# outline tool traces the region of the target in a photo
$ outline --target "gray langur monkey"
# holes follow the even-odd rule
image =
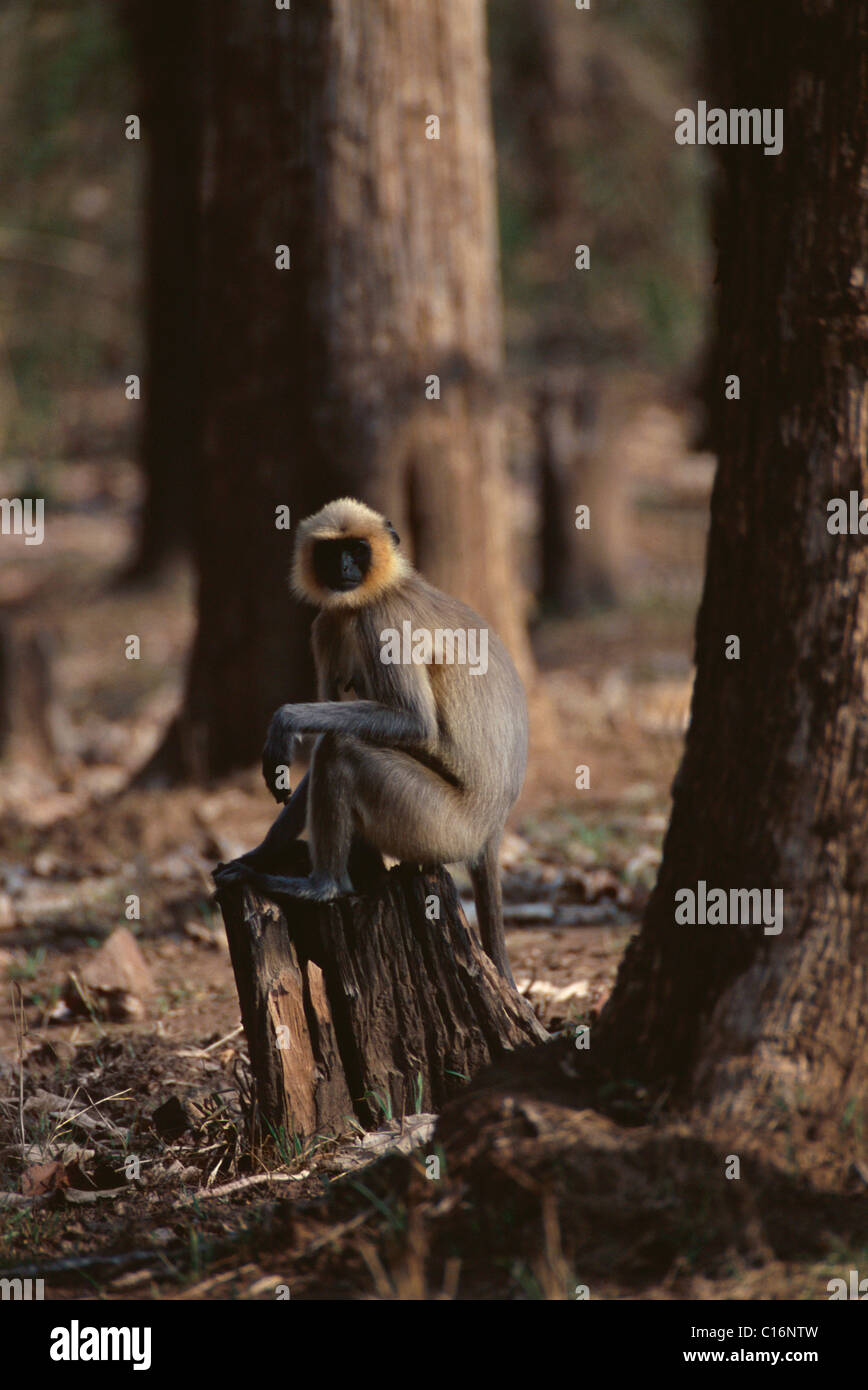
[[[263,773],[276,799],[286,800],[277,773],[290,765],[298,738],[317,734],[310,768],[260,846],[214,872],[218,887],[240,878],[263,892],[326,902],[354,889],[347,872],[352,845],[359,840],[398,861],[431,866],[466,860],[471,875],[482,945],[502,975],[512,981],[504,938],[498,851],[507,817],[522,787],[527,760],[528,716],[522,683],[502,643],[473,610],[429,585],[410,565],[389,522],[359,501],[341,498],[299,525],[291,584],[296,594],[321,608],[311,630],[320,701],[283,705],[272,718],[263,755]],[[287,877],[267,871],[280,866],[281,852],[307,825],[312,869],[310,877]],[[487,669],[459,660],[473,645],[487,652]]]

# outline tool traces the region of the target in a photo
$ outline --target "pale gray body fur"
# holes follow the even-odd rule
[[[505,977],[512,980],[504,942],[498,851],[505,823],[523,783],[528,751],[528,719],[523,687],[509,655],[494,632],[488,627],[488,666],[480,675],[464,664],[387,664],[380,660],[383,632],[410,622],[412,630],[480,630],[488,626],[472,609],[437,590],[408,567],[395,581],[357,606],[324,607],[315,621],[312,635],[320,701],[280,707],[272,720],[262,760],[266,779],[274,792],[277,767],[290,765],[298,738],[317,734],[310,770],[259,847],[214,874],[219,885],[241,876],[263,891],[325,901],[352,889],[347,866],[354,837],[397,860],[430,866],[466,860],[471,874],[483,947]],[[307,826],[313,870],[308,878],[289,878],[267,871],[277,867],[287,843]]]
[[[413,630],[485,628],[477,613],[415,576],[364,608],[322,612],[314,623],[312,638],[322,702],[338,701],[350,688],[358,698],[333,711],[327,703],[287,707],[293,727],[298,731],[327,726],[332,733],[317,740],[312,767],[314,789],[308,814],[315,873],[317,868],[316,784],[318,763],[353,779],[356,796],[350,804],[338,809],[327,791],[325,811],[350,815],[359,834],[377,849],[402,861],[435,864],[476,859],[492,836],[500,839],[507,816],[521,789],[526,768],[528,731],[524,692],[514,667],[499,638],[488,629],[488,671],[474,676],[468,664],[392,665],[370,660],[369,652],[381,649],[381,633],[409,621]]]

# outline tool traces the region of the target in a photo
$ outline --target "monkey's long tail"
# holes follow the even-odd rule
[[[483,947],[503,977],[514,985],[514,981],[506,951],[504,934],[501,884],[499,870],[499,852],[500,836],[488,840],[478,860],[467,864],[473,887],[478,927]]]

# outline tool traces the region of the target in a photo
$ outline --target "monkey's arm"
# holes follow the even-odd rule
[[[271,826],[263,841],[255,848],[227,864],[219,864],[213,874],[214,881],[219,886],[239,877],[247,877],[246,869],[263,872],[282,869],[286,847],[299,836],[305,827],[310,773],[303,777],[290,799]]]
[[[355,700],[347,702],[321,702],[282,706],[274,715],[270,725],[262,760],[263,774],[269,788],[277,798],[275,787],[277,768],[291,763],[295,740],[302,735],[332,733],[343,734],[373,745],[410,749],[420,749],[430,745],[437,738],[437,723],[432,701],[430,710],[425,707],[425,702],[418,697],[395,707],[368,700]]]
[[[272,729],[284,736],[332,732],[349,735],[378,746],[421,745],[436,735],[436,721],[426,716],[421,708],[388,706],[371,700],[353,700],[342,702],[320,702],[282,706],[272,719]]]

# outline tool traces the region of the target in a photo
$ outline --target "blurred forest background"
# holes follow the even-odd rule
[[[828,530],[829,499],[868,493],[865,327],[868,244],[868,0],[842,5],[614,1],[583,12],[568,0],[331,0],[286,9],[220,0],[5,0],[0,26],[0,492],[45,501],[45,543],[3,535],[0,570],[0,1266],[85,1296],[269,1297],[291,1275],[292,1297],[569,1298],[586,1281],[597,1298],[825,1298],[828,1276],[863,1268],[868,1248],[868,975],[868,614],[863,535]],[[532,759],[502,851],[507,946],[518,986],[555,1038],[465,1086],[459,1073],[438,1121],[386,1096],[381,1134],[255,1136],[247,1053],[211,869],[259,842],[274,814],[257,765],[268,720],[278,703],[310,697],[309,621],[286,589],[293,531],[274,527],[275,507],[289,506],[293,523],[345,492],[382,509],[426,577],[480,610],[511,646],[530,693]],[[702,101],[784,112],[781,154],[739,144],[707,151],[674,142],[674,112]],[[744,902],[780,892],[785,929],[767,935],[756,918],[683,925],[672,911],[684,886],[708,882]],[[442,1184],[426,1181],[409,1123],[449,1159]],[[593,1028],[590,1052],[576,1048],[578,1024]]]
[[[192,195],[198,175],[195,96],[207,107],[190,8],[183,24],[170,7],[68,2],[40,7],[14,2],[4,11],[0,204],[0,427],[5,495],[44,496],[51,523],[42,549],[5,548],[0,588],[4,626],[4,782],[0,798],[11,828],[63,826],[88,807],[97,840],[119,836],[119,817],[99,806],[145,767],[138,785],[236,774],[229,791],[207,801],[211,839],[197,845],[200,882],[210,854],[253,844],[271,812],[254,767],[270,713],[281,700],[307,694],[307,626],[285,594],[291,532],[265,559],[261,521],[273,508],[251,489],[250,455],[274,454],[274,501],[291,503],[295,520],[344,490],[386,507],[427,575],[488,613],[517,649],[531,627],[535,676],[524,658],[534,717],[534,749],[513,843],[513,861],[529,863],[537,907],[516,904],[513,916],[557,922],[549,888],[570,869],[565,921],[616,924],[602,943],[576,934],[571,946],[604,951],[593,995],[600,996],[653,880],[689,703],[692,626],[700,590],[712,457],[698,450],[704,423],[694,403],[701,375],[711,269],[703,153],[674,145],[671,112],[690,97],[695,77],[695,14],[687,2],[653,7],[622,0],[589,22],[558,0],[494,0],[488,14],[505,356],[496,402],[502,442],[456,464],[452,485],[409,501],[384,493],[358,441],[367,425],[333,445],[360,459],[355,477],[302,447],[274,355],[316,355],[312,341],[245,343],[239,360],[207,359],[194,338],[195,286],[204,252],[214,317],[199,330],[208,341],[241,339],[245,322],[269,321],[238,289],[248,248],[228,237],[224,260],[198,225]],[[153,864],[201,834],[202,795],[163,796],[157,816],[137,794],[121,803],[151,847]],[[190,551],[199,514],[201,596],[214,621],[186,678],[195,627],[196,578]],[[549,991],[586,988],[560,938],[548,949]],[[205,738],[172,720],[186,693],[222,713]],[[467,491],[484,455],[493,459],[499,515]],[[46,912],[45,883],[34,879],[9,916],[20,922]],[[194,420],[203,409],[216,442],[198,474]],[[446,478],[446,451],[433,436],[418,471]],[[251,551],[238,551],[246,495],[252,495]],[[254,440],[251,429],[273,403],[275,435]],[[485,536],[508,535],[507,575]],[[220,415],[223,399],[243,395],[239,421]],[[142,113],[141,140],[126,140],[126,116]],[[591,530],[575,531],[578,504],[591,506]],[[141,637],[141,659],[125,660],[126,635]],[[590,767],[590,789],[575,793],[577,765]],[[275,379],[274,402],[256,398],[262,378]],[[577,245],[590,247],[591,269],[575,269]],[[128,400],[128,375],[141,377],[142,400]],[[420,353],[417,394],[434,358]],[[209,482],[219,474],[224,502],[216,508]],[[465,573],[471,555],[482,556],[482,574]],[[488,350],[498,362],[497,323]]]
[[[628,777],[634,798],[656,803],[676,756],[689,696],[691,627],[699,592],[712,459],[700,451],[704,425],[693,404],[701,374],[711,263],[705,208],[708,178],[701,151],[678,149],[671,137],[672,110],[689,99],[695,77],[695,13],[688,3],[650,7],[624,0],[582,25],[564,4],[495,0],[488,14],[506,355],[498,406],[504,427],[510,568],[519,575],[511,613],[490,596],[488,611],[509,636],[529,620],[547,699],[527,803],[573,802],[575,763],[595,765],[578,830],[587,836],[587,811],[619,803]],[[114,789],[157,748],[181,695],[194,622],[189,542],[197,509],[193,428],[200,390],[191,337],[195,220],[170,184],[155,217],[174,233],[174,250],[156,249],[147,194],[149,167],[171,147],[179,180],[189,85],[182,25],[170,61],[160,43],[161,6],[151,7],[150,34],[132,6],[69,2],[42,6],[13,3],[4,10],[0,211],[0,430],[5,494],[44,496],[54,523],[42,551],[5,552],[1,596],[8,621],[6,711],[6,753],[42,745],[66,779],[40,766],[36,781],[17,757],[2,796],[16,814],[52,819],[95,791]],[[467,546],[445,546],[442,529],[458,529],[438,496],[425,519],[430,553],[416,553],[430,577],[459,593]],[[287,539],[276,564],[257,577],[269,618],[248,625],[260,648],[285,647]],[[224,764],[206,754],[205,774],[252,761],[275,696],[271,688],[245,720],[231,704],[226,723],[244,725],[245,745]],[[162,352],[163,394],[155,424],[145,336],[150,314]],[[149,256],[174,254],[176,275],[154,305]],[[281,501],[304,499],[288,438]],[[125,633],[142,636],[141,661],[118,660]],[[145,110],[141,141],[123,139],[126,114]],[[591,531],[575,532],[573,510],[583,501],[593,510]],[[497,519],[473,515],[477,550]],[[128,400],[124,383],[131,372],[141,376],[143,400]],[[576,245],[591,247],[591,270],[574,268]],[[249,682],[253,657],[241,649],[233,662]],[[162,125],[147,120],[149,104],[171,108]],[[485,597],[470,575],[466,595],[483,607]],[[210,674],[205,699],[217,700]]]
[[[709,226],[711,168],[704,151],[675,146],[672,113],[694,102],[698,77],[697,5],[616,0],[587,16],[563,0],[491,0],[488,11],[503,335],[485,234],[484,149],[451,154],[445,118],[436,247],[449,243],[450,201],[464,176],[473,232],[448,268],[478,316],[475,366],[414,353],[411,273],[397,305],[419,396],[432,369],[485,419],[464,440],[461,403],[441,436],[421,407],[407,428],[411,484],[399,493],[381,458],[404,385],[376,377],[377,305],[315,331],[300,298],[296,235],[286,297],[237,254],[250,217],[263,213],[259,250],[272,263],[283,206],[265,188],[293,158],[294,116],[281,129],[280,101],[251,12],[226,27],[233,42],[196,50],[195,6],[111,4],[101,0],[6,0],[0,23],[0,491],[46,499],[46,543],[38,550],[4,542],[0,582],[0,676],[2,727],[0,967],[20,990],[28,1026],[23,1040],[15,1001],[0,1009],[4,1055],[26,1057],[34,1166],[63,1151],[95,1187],[115,1192],[117,1166],[129,1146],[148,1155],[151,1207],[115,1200],[84,1232],[18,1213],[0,1236],[10,1260],[37,1242],[44,1254],[141,1245],[153,1226],[194,1295],[215,1296],[210,1263],[226,1240],[250,1239],[238,1214],[172,1216],[180,1191],[244,1171],[244,1126],[235,1079],[244,1063],[233,980],[210,890],[209,869],[257,842],[273,814],[255,762],[271,709],[305,689],[307,631],[284,591],[292,533],[262,544],[262,518],[287,501],[294,521],[349,486],[389,512],[428,577],[477,604],[511,640],[531,693],[533,736],[529,777],[503,851],[508,943],[518,984],[553,1031],[599,1015],[654,883],[691,699],[693,629],[701,589],[713,465],[702,409],[713,265]],[[373,1283],[379,1297],[400,1296],[376,1260],[355,1250],[336,1277],[337,1245],[297,1276],[324,1296]],[[520,1259],[472,1277],[518,1296],[556,1297],[563,1263],[547,1226],[544,1266]],[[322,277],[321,302],[382,248],[345,239],[312,273]],[[95,963],[131,892],[143,901],[128,959]],[[69,1094],[83,1079],[94,1094],[114,1095],[82,1137],[69,1117]],[[312,1157],[289,1147],[281,1156],[310,1196]],[[328,351],[347,370],[331,402],[318,370]],[[182,1093],[186,1131],[147,1118]],[[212,223],[200,224],[185,169],[207,186]],[[616,1277],[652,1285],[672,1251]],[[18,1134],[3,1150],[4,1189],[20,1181]],[[678,1268],[693,1296],[704,1296],[688,1254]],[[252,1289],[262,1269],[254,1263],[230,1276]],[[575,506],[591,506],[591,531],[574,529]],[[141,140],[124,138],[129,114],[142,114]],[[257,116],[235,132],[228,115],[249,109]],[[141,638],[140,660],[125,659],[128,635]],[[744,1269],[721,1273],[745,1297]],[[350,355],[369,340],[374,370]],[[590,247],[590,269],[575,268],[577,246]],[[142,378],[142,399],[128,399],[129,376]],[[589,788],[576,791],[577,766],[589,767]],[[370,416],[343,409],[359,396]],[[260,532],[244,532],[258,506]]]

